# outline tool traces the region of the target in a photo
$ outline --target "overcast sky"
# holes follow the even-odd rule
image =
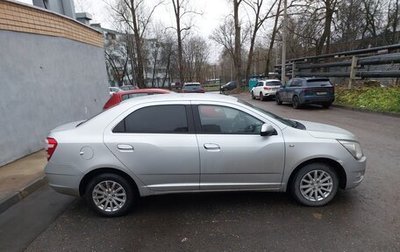
[[[191,0],[190,3],[195,11],[203,13],[200,15],[194,15],[193,21],[196,31],[198,32],[207,38],[211,33],[222,21],[229,13],[231,8],[228,0]],[[76,12],[86,11],[93,15],[92,23],[101,23],[103,27],[109,28],[113,28],[110,16],[110,7],[105,3],[114,1],[112,0],[75,0]],[[173,8],[170,0],[164,0],[165,4],[157,8],[152,21],[161,22],[167,26],[173,26],[174,23]],[[32,0],[16,0],[25,3],[32,4]],[[147,5],[148,4],[158,0],[146,0]]]
[[[193,30],[193,33],[202,35],[206,40],[214,29],[219,26],[230,12],[232,8],[228,0],[191,0],[190,3],[193,10],[203,14],[201,15],[192,15],[193,17],[192,22],[195,26]],[[111,13],[110,7],[106,4],[116,0],[74,0],[75,4],[76,12],[80,12],[84,11],[90,13],[93,17],[92,23],[101,23],[102,27],[114,29],[110,13]],[[174,26],[175,23],[172,4],[170,0],[164,0],[165,4],[158,7],[155,12],[152,19],[154,23],[162,23],[165,27]],[[220,47],[209,41],[210,49],[210,59],[213,63],[217,60]],[[151,5],[159,0],[146,0],[146,4]],[[16,0],[25,3],[32,4],[32,0]]]

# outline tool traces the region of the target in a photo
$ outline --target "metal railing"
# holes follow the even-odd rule
[[[349,78],[349,89],[353,86],[355,80],[366,78],[400,78],[400,69],[386,71],[376,70],[371,71],[364,68],[367,66],[373,66],[395,64],[400,63],[400,44],[392,44],[394,45],[383,46],[371,48],[354,50],[316,56],[312,56],[293,59],[286,61],[286,76],[297,77],[323,77],[340,77]],[[275,65],[276,72],[281,73],[281,65]]]

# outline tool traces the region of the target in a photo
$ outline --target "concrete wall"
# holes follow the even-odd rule
[[[68,17],[51,11],[17,2],[2,0],[0,4],[0,165],[4,164],[41,149],[44,147],[44,139],[51,129],[63,123],[87,118],[101,111],[102,106],[108,97],[107,83],[103,47],[103,38],[101,33]]]
[[[44,147],[44,140],[50,130],[58,125],[68,122],[87,118],[101,111],[103,105],[108,98],[107,79],[103,48],[65,38],[2,30],[0,28],[0,165],[4,164],[41,149]]]

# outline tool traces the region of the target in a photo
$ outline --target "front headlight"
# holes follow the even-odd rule
[[[350,152],[355,159],[360,160],[363,156],[363,155],[360,144],[357,142],[345,140],[338,140],[338,141],[346,150]]]

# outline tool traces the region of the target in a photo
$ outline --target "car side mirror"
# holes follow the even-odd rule
[[[269,124],[263,124],[261,127],[260,135],[263,136],[268,136],[277,135],[277,131]]]

